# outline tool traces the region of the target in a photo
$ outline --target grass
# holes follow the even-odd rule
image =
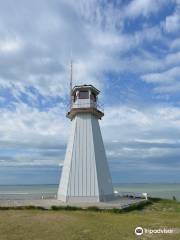
[[[82,240],[132,240],[137,238],[134,233],[135,227],[140,226],[153,229],[162,228],[180,228],[180,203],[174,200],[168,200],[152,199],[146,204],[134,205],[134,206],[125,210],[121,211],[115,209],[103,211],[94,207],[84,210],[79,208],[67,207],[63,209],[54,207],[50,210],[44,211],[35,207],[31,206],[13,209],[0,209],[0,240]],[[157,235],[146,235],[138,239],[164,239],[180,240],[180,234],[156,234]]]

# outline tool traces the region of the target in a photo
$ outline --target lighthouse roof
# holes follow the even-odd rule
[[[88,90],[91,89],[97,96],[100,92],[100,91],[92,85],[77,85],[73,87],[72,91],[72,95],[78,90]]]

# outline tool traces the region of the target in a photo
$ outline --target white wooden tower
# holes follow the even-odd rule
[[[98,109],[97,97],[100,92],[93,85],[83,85],[79,86],[75,86],[72,90],[71,94],[72,98],[71,110],[67,113],[67,117],[72,121],[70,136],[68,144],[63,168],[58,193],[58,200],[66,202],[92,202],[107,201],[113,199],[113,187],[105,152],[103,141],[98,120],[104,116],[104,113]]]

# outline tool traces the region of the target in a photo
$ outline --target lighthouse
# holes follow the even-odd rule
[[[58,200],[65,202],[96,202],[107,201],[113,199],[113,189],[111,177],[109,170],[99,123],[99,121],[105,115],[98,105],[98,96],[100,91],[91,85],[80,85],[73,88],[71,92],[71,104],[69,112],[68,111],[67,116],[71,121],[71,129],[64,162],[63,168],[58,191]]]

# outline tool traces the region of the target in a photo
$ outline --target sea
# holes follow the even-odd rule
[[[54,184],[45,184],[43,185],[0,185],[0,200],[8,200],[15,199],[13,200],[24,199],[55,199],[57,196],[58,185]],[[118,193],[122,195],[128,193],[148,193],[149,196],[154,197],[169,199],[172,199],[174,196],[179,202],[180,200],[180,183],[116,183],[115,185],[114,183],[114,188]]]

